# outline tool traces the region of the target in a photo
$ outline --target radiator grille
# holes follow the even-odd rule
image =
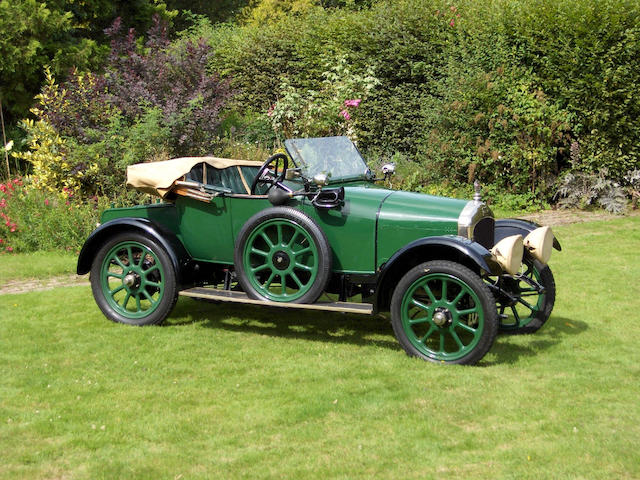
[[[494,236],[495,220],[490,217],[484,217],[476,223],[473,233],[473,240],[480,244],[489,250],[494,244]]]

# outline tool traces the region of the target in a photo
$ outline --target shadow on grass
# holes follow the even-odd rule
[[[580,334],[588,329],[588,324],[581,321],[554,316],[552,315],[543,327],[535,333],[524,335],[512,335],[506,334],[498,336],[490,352],[495,360],[481,362],[486,366],[500,364],[508,364],[515,363],[520,357],[536,356],[543,351],[561,343],[565,337]]]
[[[167,322],[166,326],[182,326],[197,323],[204,327],[221,329],[236,332],[242,332],[288,338],[339,343],[348,343],[356,345],[371,345],[398,350],[402,350],[394,336],[389,320],[379,315],[371,316],[321,311],[310,311],[227,303],[210,303],[184,299],[179,302]],[[179,320],[186,317],[186,321]]]
[[[373,345],[394,350],[402,350],[394,336],[389,320],[379,315],[371,316],[314,311],[294,310],[281,308],[225,303],[212,303],[183,299],[178,304],[166,325],[176,327],[194,324],[222,330],[322,342],[347,343],[357,345]],[[564,337],[580,334],[588,328],[585,322],[553,316],[542,329],[532,335],[499,335],[490,351],[491,359],[486,359],[480,363],[485,366],[514,363],[521,357],[537,355],[542,351],[561,343]]]

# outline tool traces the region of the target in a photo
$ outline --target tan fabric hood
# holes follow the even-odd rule
[[[183,157],[164,161],[135,164],[127,168],[127,186],[131,186],[139,191],[159,196],[163,198],[170,190],[174,182],[180,179],[185,175],[196,165],[200,163],[205,163],[217,169],[223,169],[236,166],[261,166],[262,162],[243,160],[226,159],[215,157]]]

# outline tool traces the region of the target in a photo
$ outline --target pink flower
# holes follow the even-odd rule
[[[4,184],[0,184],[0,191],[4,193],[6,193],[7,189],[7,188]]]
[[[12,251],[13,253],[13,248],[9,246],[9,247],[6,248],[6,251],[11,253]]]
[[[7,199],[3,198],[1,199],[0,200],[0,208],[5,208],[7,205],[6,200]]]
[[[267,116],[271,117],[273,114],[275,108],[275,104],[272,104],[269,109],[267,113]]]
[[[449,23],[449,24],[452,28],[455,24],[455,20],[452,18]]]
[[[0,240],[0,246],[4,241],[1,237]]]
[[[12,233],[16,231],[16,226],[15,224],[10,228],[10,232]]]
[[[49,206],[49,201],[50,200],[46,199],[44,201],[45,206]]]
[[[344,117],[345,120],[350,120],[351,117],[347,110],[343,110],[338,114],[343,117]]]
[[[11,223],[8,219],[5,223],[5,226],[9,227]]]
[[[350,100],[345,100],[344,105],[347,107],[358,107],[361,101],[361,99],[352,99]]]

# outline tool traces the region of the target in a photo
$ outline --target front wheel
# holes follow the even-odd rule
[[[93,262],[90,275],[92,291],[97,304],[106,317],[115,322],[139,326],[162,323],[172,310],[177,300],[178,292],[175,270],[167,253],[161,246],[146,236],[136,233],[122,233],[111,238],[99,250]]]
[[[506,294],[497,293],[498,308],[501,316],[499,329],[501,333],[516,334],[529,334],[538,331],[546,322],[550,316],[554,306],[556,293],[555,281],[551,269],[546,265],[527,256],[524,260],[520,272],[514,276],[504,275],[498,279],[499,291],[503,289]]]
[[[411,270],[401,279],[392,296],[391,309],[392,325],[397,339],[408,355],[439,363],[458,364],[475,364],[489,351],[496,337],[498,328],[497,312],[493,295],[477,274],[462,265],[448,261],[432,261],[419,265]]]

